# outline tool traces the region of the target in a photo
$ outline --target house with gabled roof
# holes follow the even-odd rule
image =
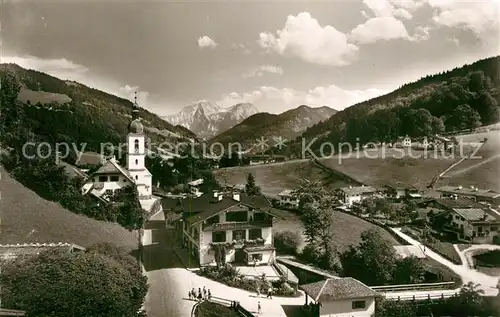
[[[362,200],[373,197],[378,193],[377,189],[371,186],[361,185],[363,186],[355,186],[343,187],[339,189],[341,196],[341,201],[347,206],[351,206],[355,203],[360,203]]]
[[[375,301],[376,297],[381,296],[377,292],[361,282],[351,277],[333,278],[313,283],[302,285],[301,288],[306,294],[306,305],[309,305],[309,298],[315,304],[319,305],[319,313],[316,313],[316,316],[333,317],[363,317],[372,316],[375,311]]]
[[[199,262],[199,266],[212,265],[219,263],[231,263],[250,265],[266,265],[272,263],[275,257],[275,249],[273,245],[273,219],[280,216],[278,212],[272,208],[271,204],[267,198],[261,195],[249,196],[243,193],[224,193],[216,191],[212,193],[206,193],[198,197],[192,197],[180,200],[180,208],[182,212],[182,234],[184,245]]]

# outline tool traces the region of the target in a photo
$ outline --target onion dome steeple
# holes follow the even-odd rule
[[[139,116],[139,111],[137,101],[137,92],[135,92],[133,108],[132,115],[132,119],[133,119],[130,123],[128,127],[129,133],[139,134],[143,134],[144,129]]]

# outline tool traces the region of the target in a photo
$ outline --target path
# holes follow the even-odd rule
[[[292,305],[297,307],[306,303],[302,292],[300,297],[292,298],[275,297],[272,299],[256,298],[256,294],[224,285],[200,276],[184,268],[180,260],[174,252],[174,246],[171,242],[170,231],[165,227],[164,214],[154,216],[145,228],[149,228],[145,233],[143,241],[145,250],[144,255],[145,268],[147,272],[149,286],[149,290],[146,300],[145,307],[149,317],[163,317],[167,316],[184,317],[190,317],[191,312],[194,302],[186,299],[189,291],[193,288],[204,287],[210,289],[213,296],[239,301],[241,305],[250,311],[257,311],[257,301],[261,302],[263,316],[270,317],[286,317],[283,307],[289,312]]]
[[[469,268],[472,269],[474,268],[474,264],[473,257],[474,255],[479,254],[475,251],[483,251],[488,252],[486,251],[500,250],[500,245],[482,244],[478,245],[473,245],[470,247],[462,251],[455,245],[454,246],[462,261],[462,263],[466,263]]]
[[[447,267],[455,273],[460,276],[464,284],[471,282],[475,284],[479,284],[479,289],[483,290],[485,296],[497,296],[499,292],[497,286],[500,278],[490,276],[470,268],[466,260],[462,265],[457,265],[446,259],[439,254],[427,248],[423,251],[428,257],[438,262]],[[401,232],[401,228],[391,228],[396,234],[412,245],[421,247],[423,244],[416,240]]]

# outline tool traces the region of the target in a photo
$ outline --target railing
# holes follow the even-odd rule
[[[443,300],[452,297],[458,293],[459,292],[448,292],[446,293],[430,294],[426,294],[410,295],[412,294],[404,295],[400,295],[392,297],[386,297],[387,300],[408,301],[419,301],[440,299]]]
[[[413,284],[399,285],[377,286],[372,286],[371,288],[376,291],[381,292],[400,292],[407,291],[428,290],[432,290],[447,289],[453,286],[455,286],[455,282],[440,282],[438,283],[431,283]]]
[[[255,315],[248,311],[248,310],[241,306],[239,302],[219,297],[216,297],[212,296],[208,299],[203,300],[208,301],[217,304],[222,305],[226,307],[234,308],[242,317],[255,317]],[[191,316],[194,317],[197,306],[201,304],[203,302],[197,302],[193,307],[192,311]]]

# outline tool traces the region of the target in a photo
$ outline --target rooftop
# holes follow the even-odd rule
[[[398,255],[403,258],[414,256],[419,259],[425,259],[426,257],[425,253],[422,250],[419,246],[409,245],[396,245],[398,246],[393,246],[393,247]]]
[[[439,198],[432,201],[434,201],[440,205],[451,209],[456,208],[480,208],[478,209],[484,208],[484,206],[470,199],[460,198],[455,199],[447,198]]]
[[[349,299],[372,297],[378,296],[379,294],[361,282],[351,277],[347,277],[345,278],[334,279],[330,278],[323,281],[302,285],[301,287],[308,295],[312,297],[315,302],[331,301]]]
[[[268,199],[262,195],[251,196],[241,193],[239,195],[239,200],[234,199],[231,195],[224,195],[223,193],[220,200],[211,193],[206,193],[196,198],[189,198],[181,200],[181,207],[184,213],[191,215],[187,217],[186,221],[190,222],[192,224],[205,220],[233,206],[241,204],[263,211],[272,212],[272,206]]]
[[[73,244],[59,242],[61,243],[46,243],[42,244],[38,243],[24,244],[8,244],[0,245],[0,260],[7,260],[19,257],[20,256],[27,256],[36,255],[46,250],[51,249],[57,249],[63,251],[71,252],[75,249],[83,251],[86,248]]]
[[[287,189],[282,191],[277,195],[280,196],[293,196],[294,192],[293,190]]]
[[[371,186],[358,186],[356,187],[344,187],[340,189],[345,193],[349,195],[359,195],[369,193],[374,193],[378,191],[373,187]]]
[[[500,197],[500,193],[498,193],[490,189],[480,189],[476,187],[472,186],[471,187],[453,186],[447,185],[441,187],[437,189],[438,192],[449,193],[451,193],[459,195],[461,194],[466,195],[471,195],[479,197],[495,198]]]
[[[478,221],[491,222],[498,221],[499,219],[495,217],[494,217],[485,211],[485,210],[477,208],[470,208],[464,209],[458,208],[454,208],[453,211],[468,221],[474,221],[472,222]]]
[[[26,314],[26,312],[21,310],[17,310],[0,308],[0,317],[15,316],[25,316]]]

